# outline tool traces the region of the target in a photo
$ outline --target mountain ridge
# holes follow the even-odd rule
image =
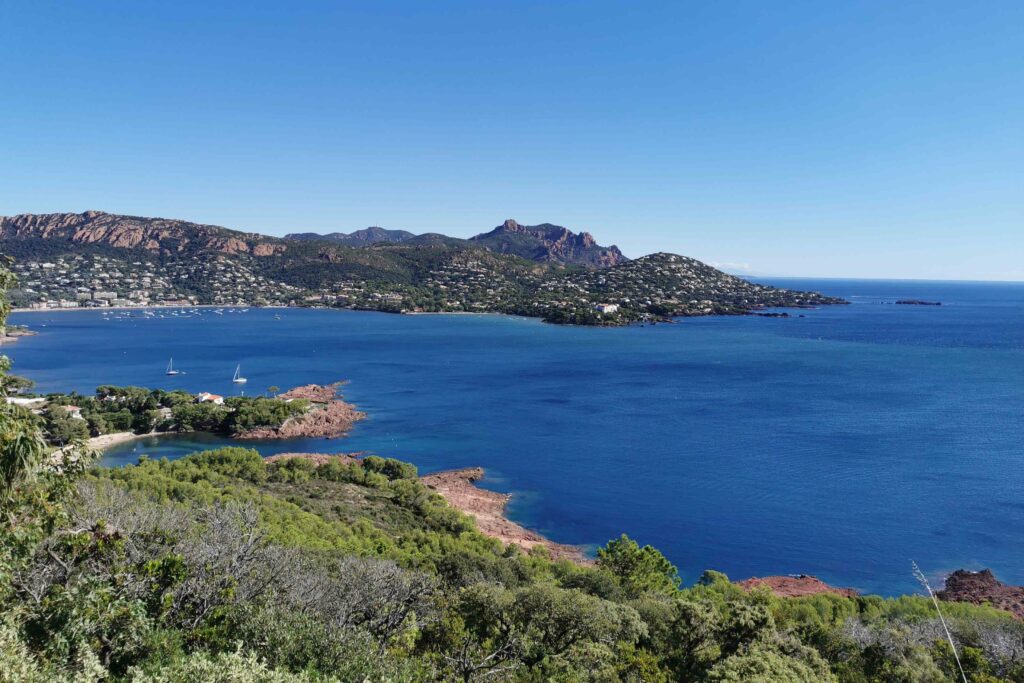
[[[403,242],[419,236],[405,230],[391,230],[376,226],[372,226],[350,233],[336,232],[321,234],[313,232],[293,233],[286,234],[283,239],[288,239],[310,241],[325,240],[353,246],[363,246],[383,242]]]
[[[601,247],[589,233],[576,233],[550,223],[524,227],[511,218],[491,231],[466,240],[433,233],[410,237],[403,231],[357,230],[355,245],[315,237],[304,239],[270,237],[201,223],[90,211],[77,214],[26,214],[0,218],[0,253],[13,257],[23,285],[12,293],[19,306],[59,308],[146,305],[155,303],[326,306],[394,312],[493,312],[538,317],[550,322],[592,325],[618,325],[683,316],[750,313],[766,307],[802,307],[845,302],[813,292],[798,292],[750,282],[688,257],[660,252],[629,261],[614,247]]]
[[[23,214],[0,217],[0,239],[37,237],[43,239],[62,239],[79,244],[103,244],[114,248],[135,249],[163,253],[183,253],[196,249],[211,249],[227,253],[247,253],[257,256],[268,256],[283,250],[280,238],[176,219],[134,216],[90,210],[79,213]]]
[[[601,247],[589,232],[575,233],[562,226],[546,223],[530,226],[519,224],[515,219],[507,219],[503,224],[496,227],[489,232],[471,237],[470,241],[476,242],[501,253],[510,253],[529,259],[543,262],[547,261],[604,267],[618,265],[628,260],[615,245],[608,247]]]
[[[353,246],[363,246],[385,242],[389,243],[406,242],[443,242],[455,243],[472,242],[496,252],[511,254],[534,261],[598,267],[614,266],[627,260],[617,246],[602,247],[589,232],[576,233],[562,226],[546,223],[530,226],[520,224],[514,219],[508,219],[500,225],[487,232],[464,239],[436,233],[417,235],[405,230],[389,230],[374,226],[350,233],[336,232],[323,234],[312,232],[286,234],[285,238],[307,241],[326,241]]]

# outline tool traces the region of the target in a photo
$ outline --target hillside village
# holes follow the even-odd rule
[[[211,261],[177,261],[162,265],[150,261],[122,259],[95,255],[69,255],[46,261],[16,262],[12,267],[20,285],[12,297],[14,305],[33,309],[174,306],[203,304],[224,305],[282,305],[296,301],[301,289],[281,283],[275,283],[253,272],[242,263],[228,258],[217,258]]]
[[[185,222],[88,212],[81,214],[26,215],[0,219],[0,251],[13,257],[18,282],[9,295],[16,308],[53,309],[204,305],[333,307],[401,313],[452,312],[491,312],[538,317],[548,322],[593,325],[618,325],[683,316],[747,313],[769,307],[804,307],[844,302],[812,292],[796,292],[748,282],[688,257],[659,253],[628,261],[615,247],[602,247],[587,233],[577,234],[555,225],[523,226],[510,219],[487,234],[466,240],[437,235],[410,236],[397,230],[374,233],[381,240],[360,246],[307,234],[298,239],[274,238]]]

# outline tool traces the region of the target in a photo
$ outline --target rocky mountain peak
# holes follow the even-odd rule
[[[0,219],[0,240],[23,239],[42,239],[54,242],[62,241],[70,244],[97,245],[114,248],[134,249],[167,255],[199,251],[212,251],[226,254],[245,253],[261,256],[277,253],[285,249],[278,239],[247,233],[243,233],[212,225],[200,224],[180,220],[111,214],[100,211],[91,210],[80,213],[25,214]]]
[[[615,246],[601,247],[589,232],[576,233],[562,226],[546,223],[531,226],[520,224],[514,219],[508,219],[491,231],[469,238],[493,251],[512,254],[536,261],[602,267],[613,266],[628,260]]]

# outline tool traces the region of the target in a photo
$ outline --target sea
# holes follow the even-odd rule
[[[811,574],[834,584],[888,596],[917,590],[911,559],[936,579],[958,568],[990,568],[1004,581],[1024,584],[1024,284],[998,283],[786,279],[767,283],[844,297],[851,305],[790,311],[791,317],[710,317],[681,319],[674,324],[605,328],[557,326],[519,317],[492,315],[401,315],[321,309],[198,309],[133,312],[68,311],[14,314],[11,319],[40,333],[4,348],[19,373],[36,381],[38,391],[92,392],[100,384],[131,385],[230,395],[344,380],[343,396],[370,415],[346,438],[244,442],[264,454],[289,451],[374,453],[414,462],[422,473],[469,466],[486,467],[485,487],[513,494],[509,517],[560,542],[580,545],[590,551],[623,533],[663,551],[689,584],[711,568],[736,579],[777,574]],[[172,458],[233,442],[225,438],[197,434],[144,439],[108,450],[104,465],[127,466],[143,455]],[[941,306],[896,305],[900,299],[939,301]],[[230,382],[237,364],[248,383]],[[169,358],[184,374],[165,375]]]

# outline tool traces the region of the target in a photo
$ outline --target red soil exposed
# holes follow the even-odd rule
[[[508,544],[514,544],[526,550],[538,546],[546,547],[553,558],[566,559],[580,563],[588,563],[579,548],[554,542],[507,519],[504,513],[511,496],[479,488],[473,483],[484,477],[484,469],[477,467],[436,473],[422,477],[422,482],[445,498],[451,506],[473,517],[480,532]]]
[[[310,384],[297,387],[276,396],[276,398],[283,400],[296,399],[303,399],[318,403],[327,403],[337,398],[338,389],[343,382],[337,382],[329,385],[322,385]]]
[[[979,605],[989,603],[994,607],[1009,612],[1019,619],[1024,620],[1024,587],[1004,584],[996,579],[991,570],[985,569],[976,573],[964,570],[957,570],[946,579],[945,588],[935,594],[942,600],[949,601],[967,602]]]
[[[333,461],[339,461],[346,465],[357,461],[353,455],[343,454],[296,453],[282,453],[264,458],[265,462],[270,463],[297,458],[311,461],[317,466],[323,465]]]
[[[807,575],[800,575],[796,576],[781,576],[755,577],[736,583],[746,590],[751,590],[757,587],[764,586],[777,596],[782,597],[800,597],[827,593],[831,593],[847,597],[854,597],[858,595],[858,591],[848,588],[837,588],[825,583],[816,577]]]
[[[305,399],[311,401],[311,406],[306,414],[286,420],[280,427],[254,429],[235,436],[240,439],[271,439],[331,437],[345,436],[356,422],[365,418],[366,414],[358,410],[352,405],[337,397],[337,384],[324,386],[318,385],[308,385],[293,389],[277,397],[283,399]]]

